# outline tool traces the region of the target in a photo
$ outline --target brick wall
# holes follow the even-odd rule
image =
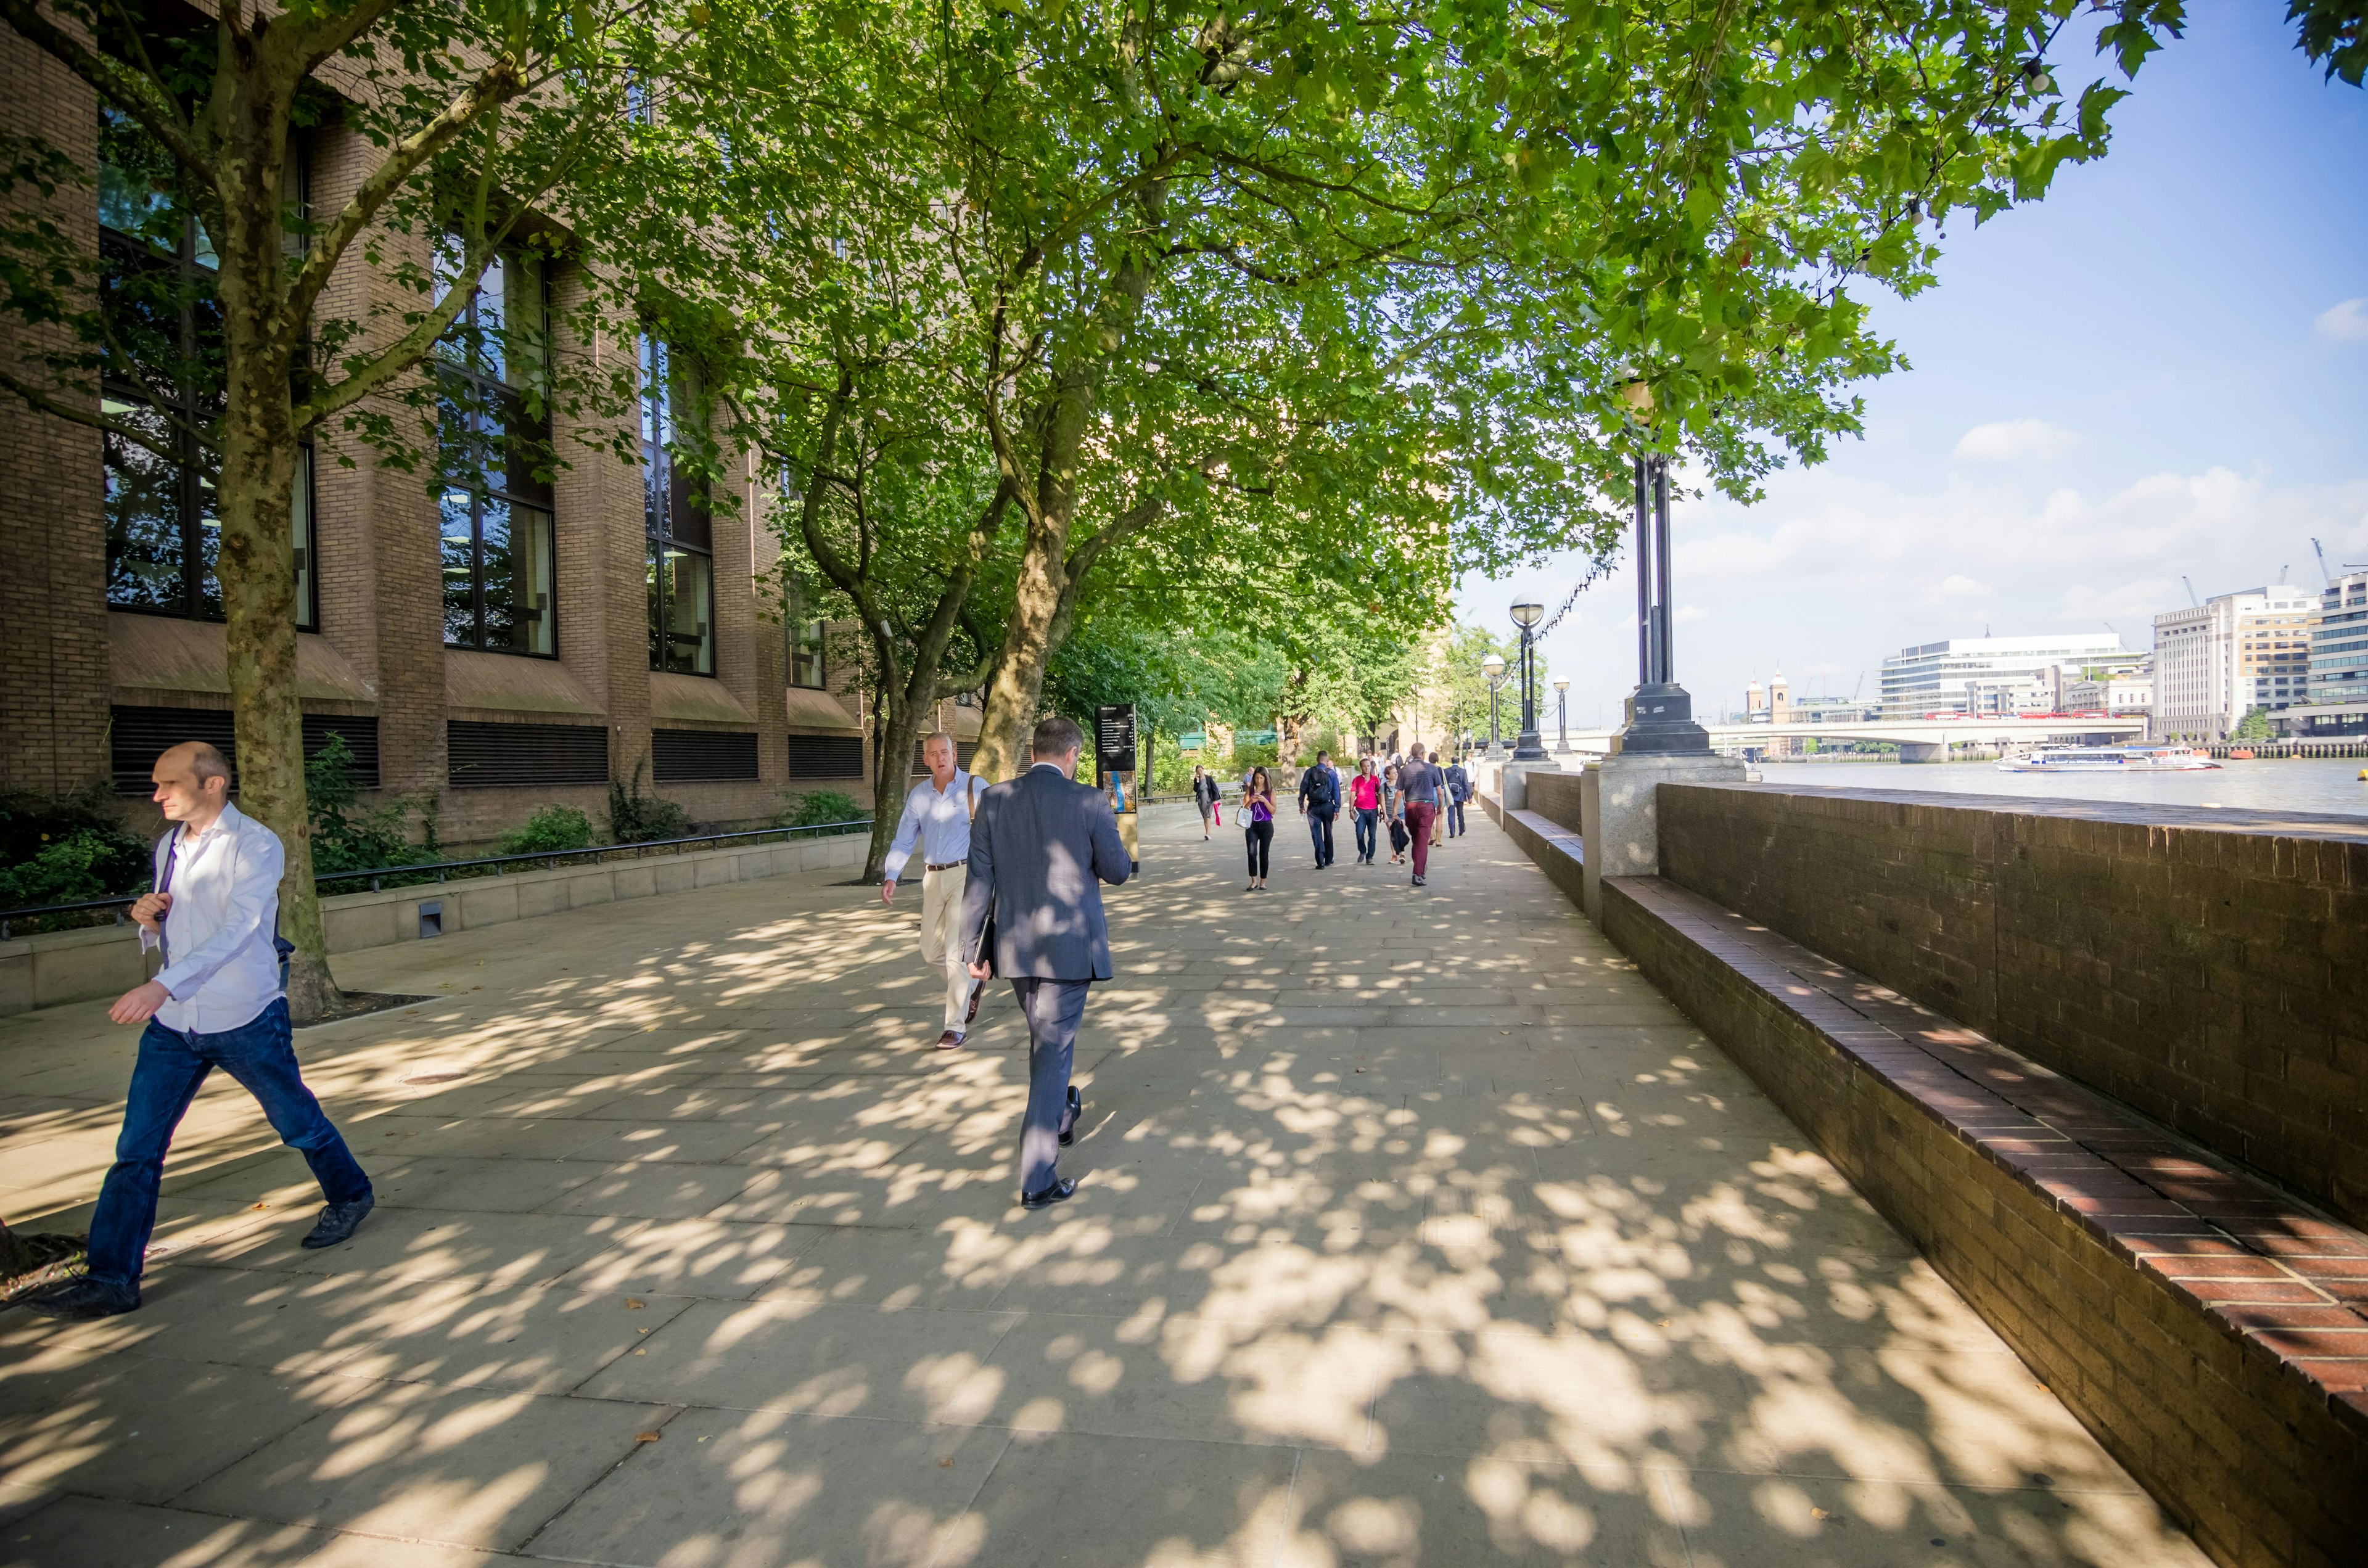
[[[2357,1222],[2368,1221],[2368,823],[2277,814],[1853,790],[1664,784],[1659,800],[1663,874],[2139,1110]]]
[[[1525,776],[1526,808],[1574,834],[1581,832],[1580,800],[1581,775],[1574,773],[1532,772]]]

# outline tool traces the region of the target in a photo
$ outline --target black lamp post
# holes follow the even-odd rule
[[[1490,744],[1486,755],[1493,758],[1500,755],[1501,747],[1498,719],[1498,695],[1507,678],[1507,665],[1502,656],[1493,653],[1483,659],[1482,669],[1490,692],[1489,721]]]
[[[1557,755],[1567,755],[1570,750],[1567,740],[1566,694],[1569,683],[1567,677],[1557,677],[1553,683],[1557,694],[1558,744],[1554,749]]]
[[[1546,755],[1538,732],[1538,707],[1534,664],[1533,629],[1543,614],[1543,605],[1534,602],[1521,602],[1511,607],[1510,615],[1520,630],[1519,659],[1521,687],[1521,728],[1513,754],[1515,760],[1543,760]]]
[[[1614,754],[1709,754],[1708,733],[1691,717],[1690,695],[1674,680],[1668,458],[1653,453],[1634,460],[1634,556],[1637,574],[1640,676],[1638,687],[1626,702],[1624,727],[1610,742]],[[1653,400],[1648,383],[1632,379],[1622,391],[1633,424],[1643,429],[1652,422]]]

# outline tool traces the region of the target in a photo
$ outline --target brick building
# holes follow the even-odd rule
[[[442,836],[454,845],[487,841],[548,802],[581,807],[604,823],[609,781],[634,778],[705,823],[733,824],[769,819],[791,793],[829,788],[870,801],[864,703],[851,669],[834,668],[825,630],[781,601],[764,488],[747,472],[728,505],[702,506],[671,472],[666,439],[680,416],[687,370],[630,321],[575,341],[563,324],[583,295],[579,272],[520,254],[496,263],[437,365],[445,460],[433,480],[384,467],[369,447],[324,432],[296,495],[302,690],[308,751],[343,733],[375,798],[439,796]],[[193,473],[11,402],[0,456],[0,784],[53,792],[107,777],[136,799],[157,749],[179,738],[229,738],[229,700],[205,494]],[[209,256],[200,230],[166,210],[126,124],[104,119],[90,89],[0,28],[0,122],[74,153],[95,178],[55,212],[110,267],[177,268],[202,293]],[[641,392],[641,467],[534,429],[516,390],[534,370],[512,336],[471,332],[484,321],[545,324],[543,354],[634,358]],[[318,212],[343,202],[375,151],[334,124],[301,137],[301,196]],[[416,303],[356,248],[332,284],[323,312],[347,318]],[[545,484],[501,458],[525,437],[547,441],[562,460]],[[149,390],[108,387],[109,412],[141,417]]]

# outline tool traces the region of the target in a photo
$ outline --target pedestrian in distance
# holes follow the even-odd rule
[[[1349,798],[1353,813],[1359,864],[1371,866],[1373,862],[1379,841],[1379,822],[1381,800],[1381,782],[1373,759],[1368,756],[1360,763],[1357,774],[1350,782]]]
[[[1463,835],[1465,830],[1464,808],[1471,796],[1470,775],[1458,757],[1445,769],[1444,776],[1448,800],[1446,814],[1448,835],[1452,837]]]
[[[957,766],[955,742],[942,730],[928,736],[921,747],[929,779],[908,792],[896,834],[882,866],[882,903],[891,905],[902,873],[918,844],[924,863],[920,937],[922,960],[942,971],[945,987],[944,1028],[936,1049],[951,1051],[962,1045],[984,995],[984,984],[973,980],[955,936],[966,881],[972,827],[985,783]]]
[[[1383,769],[1382,775],[1383,823],[1392,847],[1392,866],[1403,864],[1408,839],[1402,811],[1403,802],[1400,783],[1400,765],[1394,761]]]
[[[1211,837],[1211,826],[1218,807],[1220,792],[1216,779],[1201,766],[1196,764],[1193,772],[1192,791],[1203,827],[1204,843]]]
[[[1245,892],[1265,891],[1269,868],[1274,828],[1275,801],[1266,767],[1254,767],[1246,782],[1237,811],[1245,834],[1250,882]]]
[[[1309,824],[1316,869],[1327,869],[1335,860],[1334,825],[1340,805],[1339,778],[1330,764],[1328,751],[1318,750],[1315,765],[1305,771],[1301,779],[1298,793],[1301,813]]]
[[[1073,1142],[1083,1100],[1070,1083],[1076,1040],[1092,983],[1114,977],[1099,885],[1126,882],[1133,865],[1110,803],[1100,791],[1073,779],[1084,737],[1076,723],[1055,715],[1038,723],[1031,738],[1032,766],[1019,778],[986,790],[973,828],[961,917],[961,949],[976,981],[998,972],[1008,978],[1030,1028],[1030,1090],[1021,1135],[1019,1199],[1024,1209],[1038,1210],[1070,1199],[1077,1184],[1057,1175],[1058,1149]],[[994,946],[985,947],[991,921]]]
[[[89,1233],[85,1277],[40,1291],[24,1302],[38,1314],[71,1319],[99,1319],[137,1309],[145,1254],[155,1219],[163,1166],[174,1132],[206,1078],[219,1066],[255,1096],[281,1142],[302,1153],[325,1202],[302,1245],[315,1250],[347,1241],[375,1204],[371,1183],[302,1077],[295,1053],[276,936],[284,847],[277,835],[227,801],[230,768],[221,752],[204,743],[184,743],[163,753],[153,768],[154,796],[171,829],[154,849],[154,890],[132,903],[142,949],[161,952],[157,976],[122,995],[108,1011],[116,1024],[143,1023],[114,1162],[105,1176]]]
[[[1425,887],[1432,832],[1443,798],[1443,780],[1440,768],[1426,760],[1424,746],[1419,742],[1410,747],[1408,759],[1399,771],[1402,808],[1412,846],[1412,886]]]

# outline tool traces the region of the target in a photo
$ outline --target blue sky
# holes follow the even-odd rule
[[[1745,682],[1782,669],[1796,692],[1873,690],[1880,660],[1905,645],[1948,637],[2115,628],[2129,647],[2150,647],[2152,614],[2186,603],[2181,574],[2204,596],[2278,580],[2317,585],[2313,535],[2334,562],[2368,562],[2368,92],[2324,80],[2295,49],[2281,5],[2199,6],[2188,35],[2150,60],[2116,115],[2112,152],[2101,162],[2063,171],[2046,202],[1950,230],[1939,285],[1910,302],[1873,294],[1876,328],[1900,341],[1913,369],[1866,385],[1868,436],[1839,445],[1822,467],[1777,474],[1759,506],[1695,501],[1676,510],[1677,671],[1704,713],[1739,706]],[[1623,567],[1588,592],[1546,644],[1554,673],[1570,676],[1573,725],[1612,718],[1634,681],[1634,581]],[[1582,568],[1564,559],[1498,582],[1466,581],[1458,597],[1463,617],[1504,625],[1505,607],[1525,594],[1558,605]],[[2059,54],[2067,90],[2111,68]]]

